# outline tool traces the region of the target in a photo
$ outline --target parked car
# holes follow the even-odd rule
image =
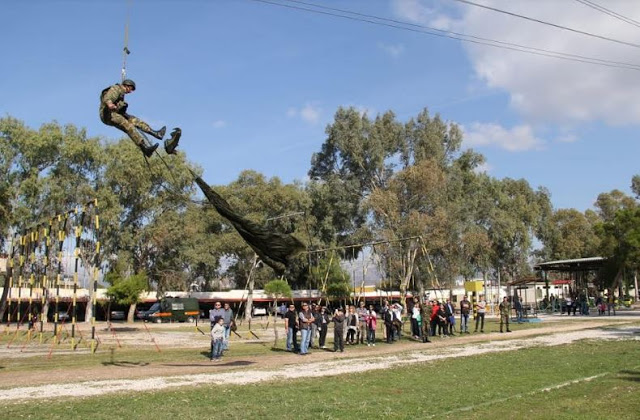
[[[65,311],[59,311],[58,314],[58,322],[69,322],[71,318],[70,314]]]
[[[253,316],[263,316],[267,315],[267,308],[261,307],[253,307]]]
[[[149,310],[142,313],[142,319],[146,321],[158,323],[163,322],[195,322],[200,314],[199,301],[195,298],[166,297],[153,304]]]
[[[137,311],[137,318],[146,321],[152,321],[151,316],[153,314],[157,313],[160,309],[160,302],[156,302],[149,308],[150,309]]]
[[[127,317],[125,317],[125,312],[123,311],[111,311],[110,314],[110,320],[123,320]]]

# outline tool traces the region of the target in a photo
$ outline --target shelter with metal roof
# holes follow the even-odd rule
[[[547,298],[549,297],[549,292],[550,284],[558,285],[563,284],[568,284],[570,289],[575,293],[579,291],[587,294],[589,288],[593,287],[593,281],[600,270],[604,265],[607,259],[603,257],[590,257],[586,258],[571,259],[542,262],[533,266],[534,270],[541,272],[542,279],[545,283]]]

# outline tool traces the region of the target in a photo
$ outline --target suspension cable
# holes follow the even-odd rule
[[[129,0],[128,3],[126,17],[124,35],[123,59],[123,61],[121,72],[121,81],[124,81],[126,78],[126,66],[127,56],[131,53],[128,47],[129,37],[129,27],[130,15],[132,0]]]

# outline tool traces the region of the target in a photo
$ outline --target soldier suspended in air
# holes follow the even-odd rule
[[[113,126],[126,133],[147,157],[151,157],[153,153],[158,147],[158,142],[152,145],[148,143],[146,138],[138,129],[162,141],[166,131],[166,125],[158,130],[153,130],[147,123],[136,117],[127,113],[128,104],[125,101],[125,95],[131,93],[136,89],[136,85],[134,81],[126,78],[122,83],[113,85],[103,90],[101,94],[100,109],[99,109],[101,121],[107,125]],[[179,128],[175,128],[171,134],[171,138],[167,139],[164,145],[167,153],[172,154],[177,146],[181,132]]]

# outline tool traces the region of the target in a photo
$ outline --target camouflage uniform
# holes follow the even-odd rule
[[[153,134],[154,132],[147,123],[131,115],[127,114],[127,104],[125,101],[125,87],[118,83],[107,88],[102,91],[99,112],[101,121],[105,124],[116,127],[127,134],[140,148],[147,144],[145,137],[136,129],[138,128],[146,133]],[[116,110],[110,110],[108,106],[109,101],[116,106]]]
[[[503,332],[503,324],[506,324],[506,331],[511,332],[509,328],[509,321],[511,310],[511,304],[506,298],[499,304],[500,320],[500,332]]]
[[[432,310],[431,302],[426,302],[420,306],[420,309],[422,321],[422,336],[423,342],[430,342],[429,337],[431,333],[430,323],[430,319]]]

